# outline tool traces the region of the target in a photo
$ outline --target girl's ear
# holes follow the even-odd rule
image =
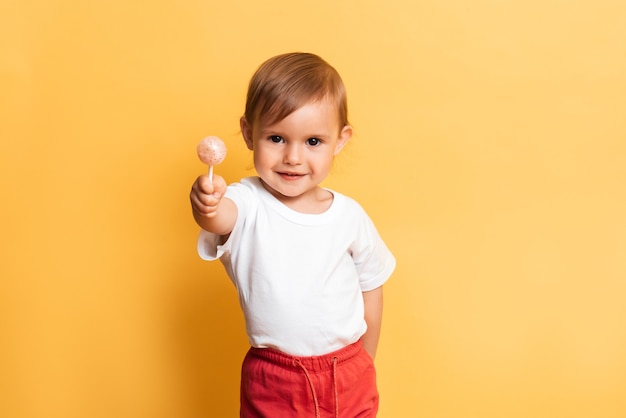
[[[351,138],[353,133],[353,128],[349,125],[345,125],[341,131],[336,146],[334,153],[335,156],[339,154],[341,150],[345,147]]]
[[[240,126],[243,137],[247,147],[249,150],[253,150],[252,128],[248,122],[245,116],[244,116],[240,118]]]

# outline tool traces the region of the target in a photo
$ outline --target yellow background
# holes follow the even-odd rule
[[[347,84],[355,139],[339,158],[327,185],[358,199],[368,211],[399,262],[397,270],[386,288],[386,312],[377,361],[382,402],[379,417],[514,418],[624,418],[626,412],[626,4],[621,0],[329,1],[254,1],[2,0],[0,4],[0,416],[10,418],[97,418],[237,417],[239,366],[247,345],[235,291],[218,263],[201,262],[194,251],[197,231],[190,214],[187,194],[192,181],[206,169],[195,157],[196,142],[210,134],[222,136],[229,148],[228,158],[218,169],[230,182],[251,174],[251,158],[237,130],[249,77],[264,58],[299,49],[320,54],[339,70]]]

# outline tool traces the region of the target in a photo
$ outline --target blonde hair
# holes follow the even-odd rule
[[[283,119],[302,106],[308,103],[328,99],[337,106],[340,129],[348,124],[347,96],[344,84],[338,72],[331,65],[315,54],[298,52],[284,54],[273,57],[264,62],[256,71],[250,81],[248,90],[244,117],[251,126],[260,120],[271,125]]]

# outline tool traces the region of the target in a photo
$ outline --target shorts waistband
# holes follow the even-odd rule
[[[316,356],[294,356],[272,348],[261,348],[251,347],[248,354],[257,357],[276,365],[291,369],[299,369],[303,366],[311,373],[326,371],[333,368],[334,366],[350,360],[358,355],[362,349],[362,344],[360,340],[356,342],[333,352],[327,354]]]

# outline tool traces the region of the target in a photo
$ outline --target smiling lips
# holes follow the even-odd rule
[[[303,175],[305,174],[286,172],[277,172],[278,175],[285,180],[290,181],[297,180],[305,176]]]

